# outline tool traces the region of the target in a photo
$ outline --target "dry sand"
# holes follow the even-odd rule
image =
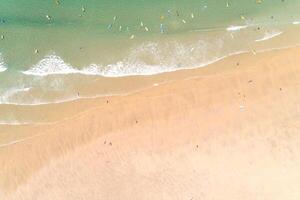
[[[234,199],[295,200],[300,198],[300,77],[300,48],[291,48],[253,55],[245,54],[232,57],[202,69],[175,72],[179,78],[175,81],[136,93],[124,96],[97,99],[69,103],[65,106],[59,108],[60,112],[70,113],[56,123],[48,125],[1,127],[0,168],[0,199],[45,200],[77,199],[98,200],[138,199],[205,200],[211,199],[230,200]],[[74,114],[74,107],[83,109]],[[43,108],[46,117],[47,108]],[[54,109],[49,107],[49,113]],[[13,142],[16,138],[20,142]]]

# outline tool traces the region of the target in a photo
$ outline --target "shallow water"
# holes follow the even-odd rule
[[[189,0],[185,1],[173,0],[157,1],[133,0],[129,1],[121,0],[87,0],[56,0],[52,1],[24,0],[13,0],[7,1],[1,0],[0,15],[0,104],[38,104],[64,101],[78,98],[78,91],[89,97],[104,95],[118,94],[120,90],[106,86],[105,90],[88,90],[91,92],[82,92],[82,84],[93,88],[93,83],[104,77],[114,77],[138,75],[149,75],[187,68],[202,67],[230,55],[247,51],[257,51],[275,48],[280,48],[299,44],[300,40],[291,36],[300,29],[300,0],[264,0],[261,4],[255,1],[237,0],[228,1],[222,0]]]
[[[194,0],[182,1],[175,0],[157,1],[133,0],[129,1],[121,0],[91,0],[87,1],[61,0],[47,1],[27,0],[2,1],[0,8],[1,28],[1,34],[6,37],[1,42],[1,51],[4,57],[7,67],[22,70],[28,69],[47,55],[55,53],[73,66],[82,66],[94,63],[102,65],[114,64],[126,58],[128,51],[145,42],[156,42],[160,40],[168,41],[169,34],[172,39],[192,31],[211,30],[207,32],[222,31],[231,25],[241,26],[261,24],[266,26],[271,24],[276,25],[291,23],[299,19],[300,4],[299,0],[282,1],[266,0],[259,4],[254,1],[239,0],[225,1],[213,0],[199,1]],[[161,36],[161,32],[166,33]],[[36,49],[39,53],[35,54]]]

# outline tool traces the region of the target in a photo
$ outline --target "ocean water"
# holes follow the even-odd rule
[[[119,90],[108,85],[101,91],[96,89],[82,92],[84,86],[93,87],[93,82],[98,83],[99,79],[112,81],[118,77],[137,76],[143,76],[190,68],[202,67],[233,54],[250,51],[262,51],[274,48],[283,48],[287,46],[299,45],[300,39],[291,36],[300,30],[300,0],[294,0],[162,0],[43,0],[0,0],[0,104],[32,105],[66,101],[82,97],[87,98],[96,96],[117,94]]]

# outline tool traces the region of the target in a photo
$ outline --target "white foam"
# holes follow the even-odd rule
[[[44,76],[56,74],[65,74],[78,73],[78,70],[75,69],[70,65],[64,62],[59,56],[53,55],[48,55],[37,64],[32,67],[32,68],[28,70],[23,72],[23,73],[27,75]]]
[[[79,96],[73,96],[65,98],[59,100],[49,101],[44,101],[42,100],[30,102],[31,103],[20,102],[16,99],[14,95],[18,95],[20,93],[29,91],[33,88],[26,88],[22,87],[24,88],[12,88],[8,90],[2,95],[0,95],[0,104],[8,105],[25,106],[35,106],[39,105],[58,104],[66,102],[74,101],[82,99],[90,99],[109,96],[109,97],[113,96],[126,95],[130,93],[112,94],[105,94],[99,95],[83,96],[77,97]],[[205,66],[226,58],[228,56],[236,55],[237,54],[246,53],[246,51],[241,51],[239,52],[233,53],[229,55],[216,58],[208,62],[206,62],[196,66],[192,66],[183,68],[174,69],[170,69],[167,71],[163,71],[166,72],[171,72],[179,70],[185,70],[192,69]],[[23,122],[7,121],[0,121],[0,125],[24,125],[24,123]],[[95,75],[95,72],[92,70],[98,70],[91,67],[87,69],[91,70],[91,71],[83,73],[83,71],[88,70],[86,69],[81,71],[82,73],[80,74],[90,74]],[[163,83],[163,82],[159,83],[154,83],[152,86],[154,87],[159,85]],[[111,72],[110,77],[111,77],[115,75],[117,78],[118,74]],[[35,72],[27,75],[32,75],[36,76],[36,73]],[[37,76],[47,76],[48,75],[44,75],[38,74]],[[139,74],[137,71],[137,75],[148,75],[146,74]],[[116,70],[116,73],[118,73],[118,70]],[[93,66],[96,67],[97,69],[97,66]]]
[[[129,52],[123,59],[115,63],[104,65],[91,64],[87,66],[76,68],[71,65],[55,54],[46,56],[38,63],[26,71],[21,72],[26,75],[40,76],[59,75],[72,74],[95,75],[107,77],[119,77],[141,75],[150,75],[183,69],[184,66],[198,67],[206,64],[206,63],[222,57],[219,49],[223,48],[223,43],[222,39],[213,41],[207,42],[201,40],[190,45],[183,45],[176,42],[161,45],[157,43],[149,42],[133,48]],[[214,51],[212,55],[208,55],[211,49],[218,49],[218,51]]]
[[[91,75],[95,75],[107,77],[120,77],[124,76],[145,75],[149,75],[163,72],[159,70],[160,66],[153,66],[140,64],[136,63],[133,65],[128,64],[121,61],[114,64],[110,64],[106,66],[101,66],[96,64],[92,64],[87,67],[83,67],[82,69],[76,69],[67,63],[64,62],[60,57],[51,55],[41,61],[41,62],[30,69],[21,73],[28,75],[41,76],[57,75],[74,74]],[[52,58],[56,59],[51,61]]]
[[[33,123],[27,122],[20,122],[16,120],[4,121],[5,120],[1,121],[0,120],[0,125],[8,125],[13,126],[24,125],[35,124],[32,122]]]
[[[73,74],[94,75],[98,75],[108,77],[114,77],[134,75],[144,75],[153,74],[154,68],[158,69],[160,67],[147,66],[142,63],[128,63],[121,61],[114,64],[110,64],[106,66],[101,66],[96,64],[92,64],[86,67],[80,68],[82,69],[77,69],[72,66],[64,61],[63,59],[56,55],[48,55],[37,64],[28,70],[21,73],[28,75],[40,76],[57,75]]]
[[[292,22],[293,25],[297,25],[300,24],[300,21],[296,21]]]
[[[52,122],[42,122],[30,121],[26,121],[10,120],[0,120],[0,127],[1,125],[16,126],[31,125],[47,125],[56,123],[58,121]]]
[[[47,56],[41,61],[36,65],[30,69],[22,72],[27,75],[40,76],[58,75],[73,74],[94,75],[98,75],[106,77],[121,77],[125,76],[148,75],[152,75],[186,69],[191,69],[205,66],[211,64],[229,56],[247,52],[245,51],[239,51],[234,53],[223,56],[216,57],[212,57],[211,59],[201,63],[193,65],[179,66],[175,64],[171,64],[167,66],[163,65],[149,65],[142,62],[136,62],[132,63],[132,65],[130,61],[121,61],[114,64],[110,64],[106,66],[101,66],[94,64],[88,66],[81,69],[77,69],[73,68],[70,64],[64,62],[59,56],[53,55]],[[185,51],[179,48],[177,51]]]
[[[273,38],[278,36],[282,34],[282,32],[280,31],[273,31],[269,32],[266,32],[264,36],[261,38],[254,41],[258,42],[265,41]]]
[[[14,88],[7,89],[4,93],[0,94],[0,104],[8,104],[12,101],[11,100],[15,98],[15,96],[16,96],[23,92],[27,92],[32,88],[28,87],[23,87],[17,88],[19,87],[12,87]]]
[[[6,68],[0,64],[0,72],[3,72],[7,70],[7,68]]]
[[[249,27],[247,25],[241,26],[233,26],[235,25],[227,27],[227,29],[225,30],[230,31],[239,31],[240,30]]]
[[[0,72],[3,72],[7,70],[7,68],[5,67],[3,59],[1,53],[0,54]]]
[[[211,60],[198,64],[194,66],[186,67],[185,68],[180,66],[172,65],[167,66],[161,65],[148,65],[142,62],[136,62],[131,64],[130,62],[126,61],[121,61],[114,64],[110,64],[106,66],[101,66],[94,64],[88,66],[81,69],[77,69],[73,68],[70,64],[66,63],[58,56],[54,55],[51,55],[46,57],[36,65],[26,71],[21,72],[26,75],[41,76],[58,75],[75,74],[90,75],[108,77],[122,77],[126,76],[147,75],[153,75],[161,73],[170,72],[175,71],[181,69],[188,69],[198,67],[202,67],[228,56],[224,56],[213,58]]]

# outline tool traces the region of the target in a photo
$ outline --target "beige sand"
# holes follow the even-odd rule
[[[246,54],[229,58],[206,68],[175,73],[180,78],[176,81],[155,87],[130,95],[70,103],[59,109],[64,113],[72,113],[54,124],[34,126],[1,127],[0,170],[0,199],[44,200],[67,199],[123,199],[178,199],[182,200],[211,199],[256,199],[287,199],[291,200],[300,198],[300,85],[300,48],[293,48],[254,55]],[[72,105],[78,108],[84,108],[82,112],[73,112]],[[19,139],[17,143],[11,141]],[[190,74],[184,76],[178,74]]]

